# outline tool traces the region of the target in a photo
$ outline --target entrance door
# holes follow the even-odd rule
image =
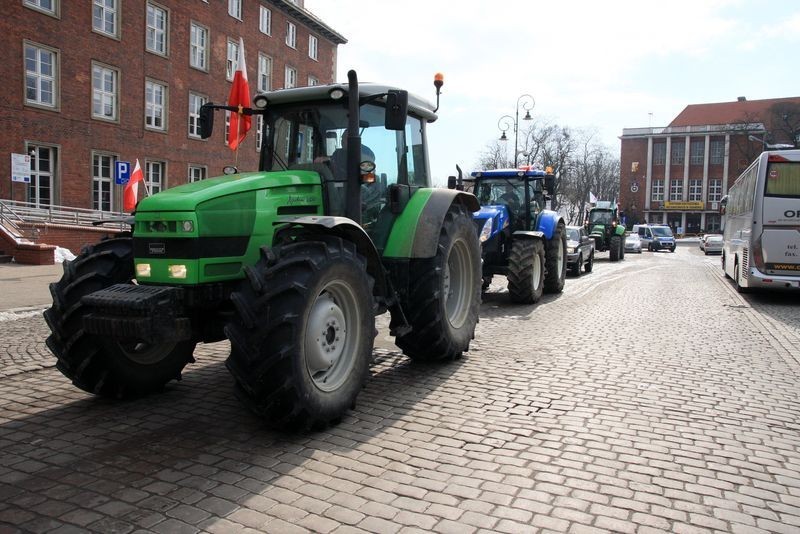
[[[38,207],[50,207],[52,200],[52,194],[56,156],[56,149],[52,147],[29,145],[29,152],[31,155],[31,180],[28,190],[28,201]]]

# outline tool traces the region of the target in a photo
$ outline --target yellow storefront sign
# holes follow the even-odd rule
[[[664,204],[664,209],[681,210],[704,210],[704,202],[700,201],[665,201]]]

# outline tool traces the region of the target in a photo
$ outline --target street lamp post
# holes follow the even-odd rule
[[[762,144],[765,150],[775,150],[788,149],[795,148],[794,145],[786,144],[771,144],[767,143],[765,139],[759,138],[753,135],[748,135],[748,139],[751,141],[763,143]]]
[[[502,116],[498,121],[498,127],[502,133],[499,141],[507,141],[506,131],[513,126],[514,138],[514,168],[517,168],[518,162],[518,140],[519,120],[520,106],[525,111],[525,115],[522,120],[533,120],[529,112],[535,105],[535,100],[530,94],[522,94],[517,100],[515,111],[515,115],[513,118],[509,115]]]

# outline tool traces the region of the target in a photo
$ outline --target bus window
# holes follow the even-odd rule
[[[796,162],[771,162],[767,170],[765,195],[779,197],[791,197],[795,198],[800,197],[800,163]]]

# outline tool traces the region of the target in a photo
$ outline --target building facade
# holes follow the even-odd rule
[[[6,60],[0,64],[4,88],[0,94],[0,198],[30,203],[40,207],[55,205],[121,212],[122,185],[115,184],[115,162],[139,160],[151,192],[220,174],[223,166],[235,164],[244,169],[257,169],[260,141],[256,121],[236,154],[225,145],[225,118],[218,112],[213,136],[203,141],[199,134],[199,108],[205,102],[226,103],[235,70],[240,36],[244,42],[247,71],[251,93],[295,86],[322,84],[334,81],[338,46],[347,40],[304,8],[302,0],[7,0],[0,26]],[[30,156],[30,182],[12,181],[12,154]]]
[[[798,144],[800,97],[749,101],[741,96],[736,102],[689,105],[666,127],[652,128],[625,128],[621,140],[620,208],[624,213],[627,225],[646,222],[670,225],[677,234],[719,233],[721,225],[720,201],[736,179],[765,147],[772,143]],[[792,122],[791,128],[785,129],[778,122]]]

